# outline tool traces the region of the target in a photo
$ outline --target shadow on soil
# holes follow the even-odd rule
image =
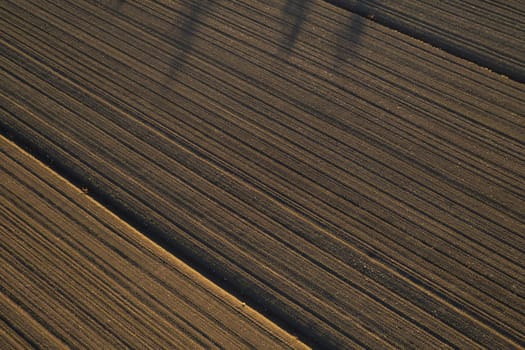
[[[288,0],[281,12],[282,16],[282,20],[287,21],[284,25],[284,38],[281,49],[289,53],[296,43],[304,23],[309,12],[310,12],[311,0],[300,1],[300,2]]]
[[[171,79],[176,79],[192,54],[198,55],[198,52],[194,52],[194,43],[206,17],[213,14],[213,9],[217,4],[217,0],[189,2],[184,5],[180,5],[177,10],[177,19],[173,21],[172,30],[165,35],[175,45],[168,75]],[[282,41],[278,43],[281,58],[285,59],[293,52],[294,48],[301,40],[300,36],[303,31],[307,31],[305,27],[308,21],[308,16],[314,12],[317,5],[314,0],[286,0],[280,11],[281,28],[273,28],[280,31],[282,36]],[[329,53],[335,56],[337,64],[346,61],[354,56],[361,40],[366,20],[361,16],[353,13],[346,17],[347,23],[340,24],[340,29],[332,39],[331,45],[335,48]],[[347,0],[327,0],[325,1],[339,7],[351,10]],[[123,0],[115,0],[113,8],[118,11],[127,1]],[[312,33],[310,28],[310,35],[319,36],[315,33]],[[367,4],[374,1],[367,1]]]
[[[217,0],[210,0],[206,1],[191,1],[179,8],[179,15],[177,21],[166,35],[176,48],[173,53],[173,57],[170,67],[169,77],[174,79],[184,66],[192,52],[195,40],[205,17],[212,14],[213,7],[217,4]],[[325,2],[344,9],[355,12],[346,17],[346,23],[340,25],[340,30],[336,33],[335,42],[331,43],[336,47],[330,54],[335,54],[336,62],[346,61],[354,56],[360,43],[366,21],[365,16],[370,17],[369,9],[379,2],[372,0],[358,2],[347,0],[325,0]],[[280,11],[280,20],[282,24],[280,28],[274,28],[282,33],[282,40],[279,44],[280,57],[285,58],[292,53],[300,38],[301,32],[306,31],[304,27],[313,9],[318,4],[313,0],[286,0]],[[128,0],[114,0],[111,8],[118,11]]]
[[[183,18],[181,23],[173,26],[172,32],[168,33],[168,37],[175,45],[177,49],[174,53],[170,67],[169,77],[174,78],[183,67],[187,60],[189,55],[191,52],[196,38],[195,34],[199,32],[203,17],[212,9],[215,4],[215,1],[196,1],[186,6],[182,14]]]
[[[281,52],[286,56],[290,55],[298,41],[301,31],[303,31],[309,15],[314,4],[313,0],[288,0],[281,11],[283,24],[284,37],[281,43]],[[353,13],[346,16],[345,23],[341,24],[339,29],[336,34],[335,41],[330,44],[336,47],[331,53],[335,55],[337,61],[345,61],[355,55],[358,46],[359,46],[366,22],[365,18],[357,14]],[[347,10],[351,10],[348,0],[326,0],[326,2],[336,6]]]
[[[127,0],[116,0],[113,6],[111,6],[112,9],[117,10],[117,11],[121,9],[121,7],[125,4]]]
[[[353,57],[357,52],[357,48],[360,44],[365,23],[364,18],[356,14],[352,14],[347,20],[348,22],[342,29],[339,36],[338,36],[336,53],[335,54],[338,60],[343,61]]]
[[[278,304],[257,287],[244,283],[220,268],[215,269],[216,262],[198,252],[178,244],[167,238],[166,232],[155,223],[151,223],[140,213],[135,212],[133,208],[126,207],[126,204],[110,196],[95,183],[86,183],[82,174],[70,172],[67,177],[80,187],[90,188],[91,195],[102,204],[172,253],[188,263],[222,288],[235,295],[240,296],[259,311],[293,334],[301,334],[301,340],[315,344],[317,348],[322,348],[322,344],[316,344],[316,340],[309,338],[309,330],[305,329],[290,316],[285,306]],[[166,86],[174,81],[183,71],[191,56],[201,54],[194,47],[197,40],[202,40],[204,23],[208,16],[212,16],[218,0],[208,1],[188,1],[172,10],[173,19],[167,27],[172,29],[163,35],[171,44],[171,59]],[[317,5],[314,0],[287,0],[279,11],[281,27],[273,28],[281,33],[281,41],[276,43],[280,48],[280,59],[285,60],[298,44],[309,45],[300,37],[303,32],[307,31],[322,42],[323,38],[309,28],[305,28],[308,21],[308,16],[313,14]],[[336,60],[344,61],[353,56],[356,46],[360,43],[366,20],[358,15],[349,13],[345,18],[346,23],[341,23],[338,33],[331,38],[333,49],[330,54],[336,54]],[[114,9],[119,11],[124,5],[131,6],[126,0],[116,0]],[[67,165],[54,164],[62,174],[68,171]]]

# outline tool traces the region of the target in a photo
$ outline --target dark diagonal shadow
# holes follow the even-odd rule
[[[342,30],[338,33],[337,46],[335,53],[336,57],[336,62],[346,61],[351,58],[355,57],[358,53],[359,48],[363,37],[365,27],[367,23],[367,19],[373,19],[374,17],[371,11],[378,2],[375,0],[369,0],[354,2],[350,2],[346,0],[324,0],[336,6],[349,11],[346,25],[343,26]]]
[[[338,61],[345,61],[356,56],[358,52],[361,43],[364,27],[366,23],[364,18],[356,14],[351,14],[348,19],[348,22],[342,29],[338,34],[337,46],[335,54]]]
[[[290,52],[294,46],[297,40],[309,10],[311,4],[311,0],[298,1],[288,0],[285,5],[281,12],[283,18],[286,22],[284,25],[284,32],[285,32],[282,50]]]
[[[366,23],[367,19],[362,16],[364,10],[367,10],[377,2],[373,0],[368,0],[362,3],[354,4],[345,0],[324,0],[335,6],[347,11],[346,16],[346,23],[341,24],[341,28],[336,31],[335,36],[330,40],[335,40],[335,48],[332,52],[335,56],[335,61],[340,64],[357,55]],[[283,22],[283,37],[280,49],[284,56],[288,56],[297,44],[301,31],[304,30],[306,19],[312,9],[312,0],[287,0],[284,5],[281,11],[281,18]],[[358,8],[359,12],[353,12]]]
[[[192,51],[201,22],[207,11],[213,7],[215,3],[214,1],[194,1],[191,5],[186,5],[186,7],[181,15],[182,19],[182,22],[173,25],[173,31],[167,35],[175,46],[176,49],[174,51],[170,66],[169,77],[174,80],[179,73],[180,73],[188,59],[191,52]]]
[[[127,0],[116,0],[113,6],[111,6],[113,9],[119,11],[122,6],[123,5],[125,4]]]

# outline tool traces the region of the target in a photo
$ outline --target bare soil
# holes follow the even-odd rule
[[[525,91],[523,85],[425,43],[323,1],[291,2],[271,1],[80,1],[1,1],[0,6],[0,128],[104,206],[221,286],[316,348],[513,349],[524,346],[525,332]]]

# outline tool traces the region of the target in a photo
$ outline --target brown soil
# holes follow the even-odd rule
[[[321,1],[203,1],[48,1],[0,2],[0,127],[13,138],[126,221],[213,280],[313,346],[321,348],[473,348],[510,349],[525,345],[525,294],[525,90],[522,85],[393,30]]]

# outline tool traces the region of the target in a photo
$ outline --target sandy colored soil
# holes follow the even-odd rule
[[[93,1],[0,1],[0,129],[79,187],[85,187],[97,201],[174,254],[316,348],[513,349],[525,346],[525,92],[523,85],[425,43],[322,1]]]
[[[38,161],[4,138],[0,138],[0,236],[1,261],[0,278],[2,282],[0,293],[0,343],[3,349],[39,347],[44,348],[90,348],[95,349],[128,348],[204,349],[217,348],[304,348],[306,347],[239,300],[224,291],[125,223]]]

